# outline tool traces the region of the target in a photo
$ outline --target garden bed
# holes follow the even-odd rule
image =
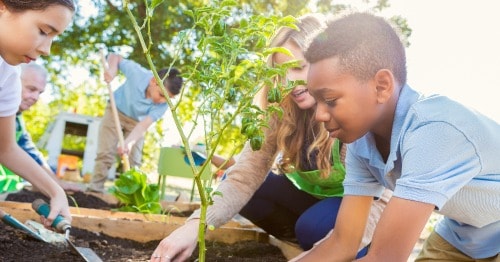
[[[36,240],[0,222],[0,251],[1,249],[0,260],[4,262],[17,262],[46,261],[57,262],[78,261],[78,257],[71,253],[69,249],[64,247],[46,243]],[[126,239],[111,237],[104,234],[98,234],[76,228],[71,231],[71,239],[76,246],[87,247],[91,248],[103,261],[125,261],[129,262],[144,261],[148,261],[150,257],[157,245],[159,241],[151,241],[144,243],[134,241]],[[286,261],[278,248],[269,244],[252,241],[240,241],[232,244],[228,244],[215,241],[208,241],[207,246],[206,261]],[[196,249],[189,261],[194,261],[197,257],[197,251]]]
[[[147,261],[161,239],[162,239],[185,222],[185,216],[175,216],[173,211],[188,212],[197,206],[190,203],[163,203],[173,208],[169,215],[148,215],[135,213],[111,211],[117,205],[94,195],[80,192],[73,195],[70,201],[70,211],[73,217],[71,237],[76,246],[92,248],[104,261]],[[232,221],[222,227],[207,233],[207,261],[287,261],[280,248],[270,244],[268,235],[258,228]],[[59,247],[36,240],[20,232],[0,223],[0,250],[10,250],[1,254],[0,261],[76,261],[76,257],[65,247]],[[21,221],[32,220],[39,221],[39,216],[31,208],[31,201],[41,196],[36,193],[29,191],[22,191],[5,198],[23,197],[25,202],[21,200],[0,202],[0,208]],[[99,209],[83,207],[88,205],[89,201],[99,205]],[[198,251],[194,251],[191,261],[195,261]]]

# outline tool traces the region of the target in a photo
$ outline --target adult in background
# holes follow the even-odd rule
[[[17,144],[37,162],[45,171],[52,178],[66,191],[81,191],[79,185],[68,183],[57,178],[54,172],[40,151],[36,146],[26,128],[25,122],[23,120],[22,113],[30,108],[39,100],[40,96],[45,90],[47,82],[47,72],[44,67],[35,63],[21,64],[22,99],[16,117],[16,138]],[[0,192],[10,191],[22,188],[23,184],[21,178],[8,169],[0,165]],[[40,190],[35,187],[32,188],[35,190]]]

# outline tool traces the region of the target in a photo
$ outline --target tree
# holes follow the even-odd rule
[[[211,166],[210,160],[221,145],[229,143],[232,148],[240,148],[247,139],[253,150],[259,150],[264,139],[263,129],[274,114],[280,114],[282,109],[278,105],[283,95],[294,87],[294,83],[272,82],[279,76],[283,76],[289,68],[297,65],[294,61],[279,66],[267,64],[267,57],[276,52],[291,54],[287,49],[280,47],[269,48],[268,42],[276,30],[283,26],[296,28],[294,16],[285,16],[278,14],[253,13],[239,7],[235,0],[214,0],[183,12],[184,16],[193,20],[191,25],[176,33],[170,42],[171,58],[170,67],[177,61],[184,65],[184,75],[187,81],[181,93],[179,102],[175,104],[170,100],[158,74],[157,65],[152,61],[155,56],[157,36],[152,32],[157,10],[162,10],[163,0],[145,2],[145,12],[131,1],[124,1],[124,9],[131,21],[131,25],[138,37],[138,43],[147,63],[164,92],[175,124],[179,132],[190,163],[201,200],[200,225],[198,234],[199,260],[205,261],[205,246],[204,237],[206,228],[212,228],[206,222],[206,210],[213,202],[212,197],[221,193],[202,183],[201,178],[203,171]],[[204,129],[204,137],[208,155],[207,160],[199,168],[195,165],[189,144],[191,131],[182,129],[181,118],[182,107],[191,114],[183,120],[191,121],[193,126],[202,125]],[[268,101],[274,104],[265,109],[261,109],[253,104],[254,97],[265,86],[271,87],[267,93]],[[241,136],[229,137],[234,129],[239,129]],[[165,185],[159,180],[159,185]]]
[[[78,12],[71,28],[62,35],[53,47],[52,54],[45,62],[52,77],[52,100],[48,106],[38,105],[38,110],[26,114],[27,122],[42,115],[52,117],[59,111],[77,108],[79,113],[97,116],[102,114],[107,98],[107,89],[101,78],[99,49],[105,47],[110,51],[121,53],[153,70],[159,83],[156,68],[175,66],[181,69],[188,81],[177,104],[168,101],[177,128],[182,129],[183,124],[190,122],[203,125],[210,158],[216,152],[232,155],[240,149],[245,141],[249,141],[255,150],[259,149],[263,139],[262,128],[266,125],[269,114],[279,112],[279,108],[271,107],[264,111],[252,105],[253,95],[264,85],[274,85],[268,81],[278,74],[284,74],[288,65],[275,69],[266,67],[265,57],[274,52],[287,52],[287,50],[266,50],[267,42],[279,26],[293,26],[293,17],[313,10],[327,14],[335,14],[351,9],[349,5],[335,4],[331,1],[320,0],[308,5],[306,1],[292,0],[241,0],[186,1],[138,0],[125,1],[125,9],[121,1],[111,0],[102,1],[92,0],[95,13],[88,15]],[[147,172],[154,170],[157,165],[158,142],[162,136],[161,121],[146,138],[143,170]],[[210,187],[205,188],[197,175],[196,180],[202,202],[202,212],[200,232],[205,232],[204,212],[211,201],[211,196],[216,193]],[[72,86],[70,68],[83,68],[89,72],[88,81]],[[209,161],[199,169],[194,166],[188,143],[191,132],[180,132],[195,174],[201,174],[203,169],[210,167]],[[393,21],[398,25],[406,38],[412,33],[404,18],[394,16]],[[378,12],[388,7],[388,0],[378,0],[369,9]],[[30,131],[40,131],[47,122],[39,120],[38,125],[31,126]],[[279,86],[275,89],[279,94],[287,92],[288,86]],[[204,242],[200,238],[200,252],[204,252]],[[137,24],[132,25],[130,17]]]
[[[136,33],[130,25],[130,21],[123,11],[122,1],[114,0],[89,0],[80,6],[73,23],[59,38],[52,48],[52,55],[44,61],[51,76],[51,84],[49,89],[51,100],[48,107],[39,105],[36,110],[30,110],[25,116],[27,123],[32,118],[37,118],[36,124],[29,125],[28,129],[33,133],[35,140],[40,137],[48,123],[60,110],[69,111],[77,108],[79,113],[101,117],[108,98],[107,89],[101,78],[102,71],[98,49],[105,47],[110,51],[120,53],[148,67],[147,62]],[[193,32],[188,40],[181,41],[183,33],[194,25],[193,17],[185,15],[185,11],[204,7],[210,2],[199,0],[184,0],[166,1],[154,8],[154,16],[148,12],[147,6],[156,1],[133,0],[128,2],[133,16],[141,18],[141,32],[154,37],[154,44],[150,44],[153,39],[145,39],[152,59],[157,67],[167,67],[172,63],[183,71],[187,71],[194,65],[197,55],[194,51],[206,32],[198,31]],[[220,23],[228,23],[222,30],[228,30],[228,26],[236,28],[239,26],[237,17],[248,17],[258,14],[265,16],[297,16],[312,11],[333,15],[353,8],[346,4],[341,4],[328,0],[319,0],[310,2],[297,0],[241,0],[236,2],[236,7],[231,10],[230,18]],[[155,171],[158,153],[158,145],[163,136],[162,121],[160,121],[147,133],[144,151],[144,167],[147,172]],[[183,104],[176,105],[179,118],[182,123],[193,121],[195,108],[204,92],[201,85],[191,85],[183,94]],[[217,152],[226,155],[234,151],[234,142],[246,140],[240,133],[241,122],[227,128],[224,140]],[[389,6],[386,0],[366,1],[366,8],[378,13]],[[396,16],[392,19],[401,29],[406,39],[412,33],[404,18]],[[74,77],[70,74],[75,68],[89,73],[85,82],[74,84]],[[248,49],[261,47],[257,43]],[[235,107],[228,104],[228,110]],[[82,12],[89,9],[93,12]],[[40,115],[46,116],[40,119]]]

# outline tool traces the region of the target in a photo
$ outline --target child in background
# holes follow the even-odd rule
[[[353,261],[365,226],[373,196],[379,196],[385,187],[395,191],[379,221],[368,255],[358,261],[406,261],[433,210],[444,215],[426,241],[416,261],[498,261],[500,247],[500,124],[442,95],[424,96],[407,85],[405,49],[396,32],[384,19],[365,13],[355,13],[329,23],[326,29],[315,37],[305,53],[306,58],[311,64],[308,76],[308,88],[317,102],[316,120],[323,122],[331,136],[349,144],[346,159],[347,174],[344,182],[345,194],[337,220],[336,227],[332,235],[309,252],[298,257],[295,261]]]
[[[50,198],[51,211],[47,218],[41,220],[48,228],[59,213],[71,222],[71,217],[66,196],[63,189],[15,142],[15,117],[20,105],[22,88],[17,64],[28,63],[35,60],[41,55],[49,55],[52,42],[55,37],[63,32],[72,20],[75,10],[75,3],[71,0],[27,0],[23,1],[13,0],[0,0],[0,127],[0,163],[27,180]]]
[[[118,136],[116,132],[115,123],[110,105],[107,106],[100,125],[97,154],[92,179],[88,189],[97,192],[103,192],[109,170],[116,160],[116,155],[129,154],[130,167],[140,167],[142,160],[142,151],[144,140],[144,135],[150,126],[164,115],[168,107],[165,96],[160,86],[156,81],[152,72],[133,61],[122,58],[120,55],[111,53],[107,57],[108,67],[104,74],[105,81],[109,83],[117,76],[119,70],[126,76],[126,80],[113,94],[121,127],[124,133],[124,148],[118,145]],[[180,93],[183,81],[177,68],[163,69],[158,72],[169,95],[170,99]]]

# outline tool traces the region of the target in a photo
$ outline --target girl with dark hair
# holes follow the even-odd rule
[[[75,10],[75,3],[71,0],[48,1],[38,0],[0,0],[0,127],[0,163],[30,182],[44,194],[50,198],[51,211],[47,218],[42,220],[48,228],[59,213],[71,222],[71,217],[66,196],[64,190],[22,149],[18,145],[15,138],[15,119],[21,100],[21,85],[19,64],[32,62],[42,55],[49,55],[52,42],[55,37],[63,32],[72,20]]]

